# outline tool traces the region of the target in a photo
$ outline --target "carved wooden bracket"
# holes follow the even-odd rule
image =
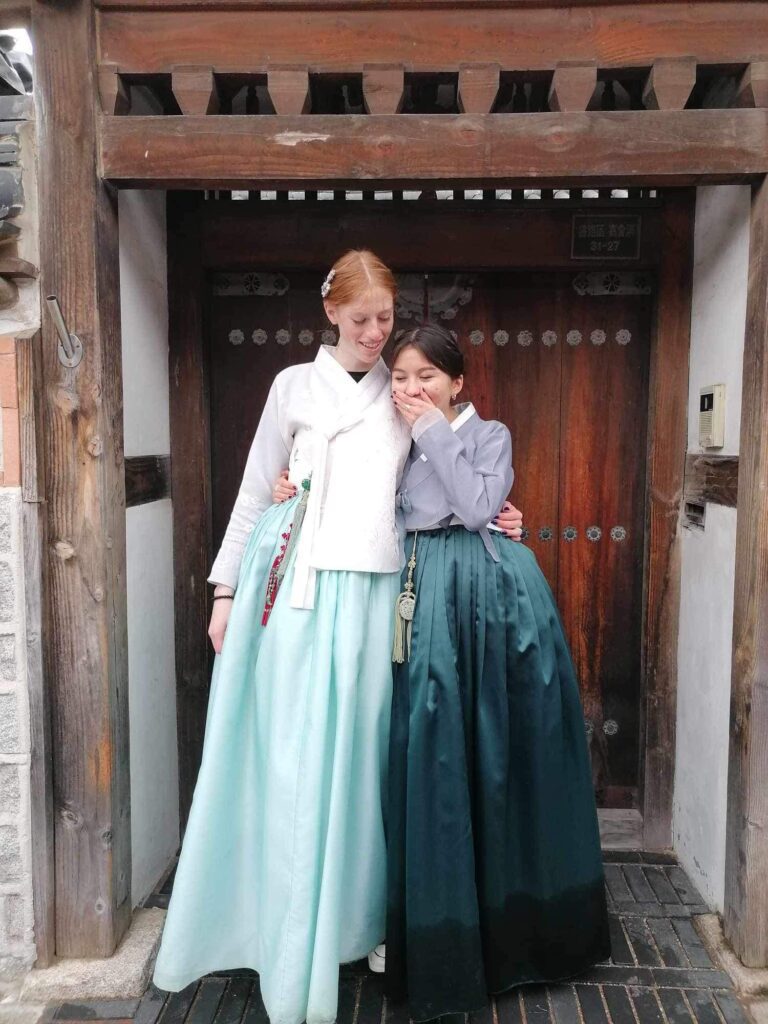
[[[402,108],[404,96],[404,69],[402,65],[390,64],[392,65],[364,65],[362,80],[365,106],[369,114],[392,114],[399,113]]]
[[[220,107],[220,99],[213,68],[209,66],[177,66],[172,69],[172,90],[183,114],[193,114],[202,115],[219,113]]]
[[[500,68],[498,64],[464,64],[459,67],[458,92],[459,107],[462,112],[482,114],[490,112],[498,93],[500,80]]]
[[[760,58],[752,61],[745,70],[740,80],[737,91],[736,105],[740,107],[754,107],[763,108],[768,107],[768,58]]]
[[[311,104],[309,88],[309,72],[306,66],[290,65],[269,67],[267,72],[268,90],[276,113],[280,115],[305,114],[309,112]]]
[[[555,68],[549,94],[549,110],[561,112],[585,111],[594,93],[597,82],[597,66],[593,63],[561,63]]]
[[[114,115],[122,115],[128,113],[130,106],[130,95],[116,64],[106,63],[98,66],[98,86],[102,113]]]
[[[654,62],[646,80],[643,91],[643,101],[647,109],[662,110],[682,110],[687,103],[696,81],[696,58],[686,58],[684,59],[660,59]]]

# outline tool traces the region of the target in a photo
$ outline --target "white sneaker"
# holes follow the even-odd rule
[[[368,954],[368,962],[370,970],[375,973],[385,973],[385,965],[386,945],[383,943],[376,946],[375,949]]]

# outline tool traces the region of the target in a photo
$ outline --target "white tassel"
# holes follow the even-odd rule
[[[408,574],[404,591],[398,595],[395,605],[395,616],[392,661],[397,664],[403,664],[406,660],[410,661],[412,633],[412,623],[415,611],[416,600],[414,591],[413,576],[416,563],[415,558],[417,533],[415,533],[413,548],[408,564]]]

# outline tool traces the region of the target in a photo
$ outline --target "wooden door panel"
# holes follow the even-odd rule
[[[558,566],[556,546],[560,415],[560,355],[540,340],[551,322],[552,291],[548,279],[536,286],[529,274],[488,273],[465,276],[464,291],[452,306],[439,311],[431,301],[430,316],[456,333],[465,355],[466,372],[462,400],[472,400],[482,417],[498,419],[509,427],[512,437],[515,477],[511,498],[523,511],[529,533],[526,542],[532,547],[551,586],[556,590]],[[430,295],[445,294],[449,283],[457,275],[429,274]]]
[[[473,400],[482,416],[504,421],[512,432],[515,479],[511,498],[523,511],[530,544],[557,598],[573,654],[587,720],[597,797],[602,805],[627,806],[636,798],[639,763],[639,742],[644,498],[650,307],[650,295],[580,295],[573,287],[575,274],[551,272],[487,273],[468,275],[429,274],[430,316],[456,332],[465,354],[467,370],[463,397]],[[451,307],[432,296],[446,296],[452,281],[456,295]]]
[[[594,780],[599,800],[606,805],[625,805],[637,783],[639,764],[639,731],[646,443],[650,305],[650,296],[586,295],[570,304],[559,342],[562,358],[561,441],[558,601],[567,628],[581,689],[591,746]]]

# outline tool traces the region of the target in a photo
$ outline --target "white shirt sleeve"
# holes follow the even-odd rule
[[[287,467],[293,440],[285,422],[287,418],[279,394],[279,376],[271,386],[249,453],[239,492],[221,545],[207,581],[236,588],[243,555],[249,536],[258,520],[272,502],[272,489],[281,471]]]

